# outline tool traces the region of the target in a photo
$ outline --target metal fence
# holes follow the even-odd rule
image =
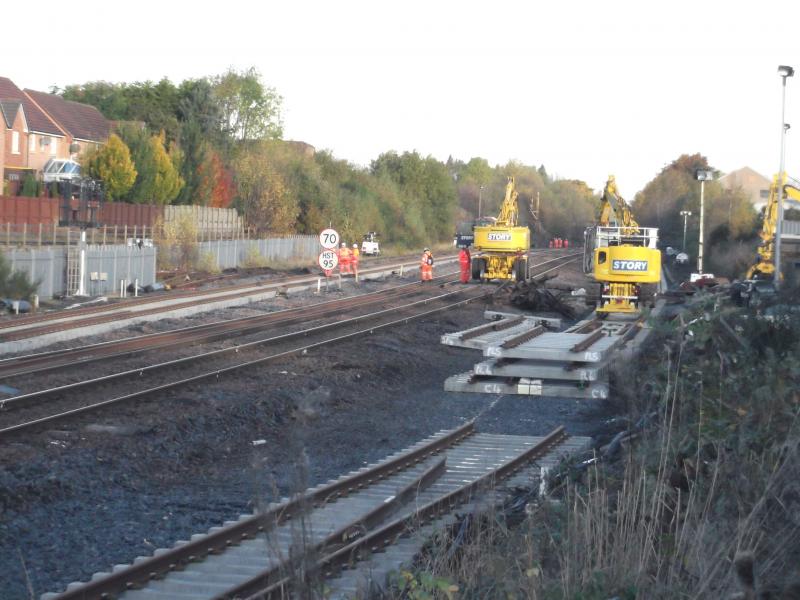
[[[142,286],[155,283],[156,273],[156,248],[118,245],[97,246],[87,245],[85,249],[86,253],[86,265],[83,284],[88,296],[119,294],[120,279],[132,284],[137,278]],[[38,296],[43,300],[67,294],[67,258],[71,248],[63,246],[53,246],[41,248],[11,248],[2,250],[13,271],[25,272],[31,281],[38,282]],[[72,252],[77,251],[73,245]]]
[[[205,255],[213,256],[217,266],[221,269],[233,268],[247,266],[267,266],[272,263],[315,262],[321,250],[318,238],[315,236],[303,235],[254,240],[221,240],[201,242],[198,247],[201,258]]]

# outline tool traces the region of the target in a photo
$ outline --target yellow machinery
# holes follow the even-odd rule
[[[657,247],[658,229],[641,227],[635,220],[627,203],[618,194],[613,174],[608,180],[602,198],[601,210],[597,226],[588,228],[585,233],[584,270],[592,273],[594,278],[602,284],[597,313],[638,313],[643,298],[642,286],[646,284],[657,284],[661,278],[661,255]]]
[[[757,250],[758,258],[755,264],[748,269],[745,280],[734,284],[731,288],[731,296],[736,304],[758,306],[768,297],[774,295],[777,291],[774,285],[775,263],[775,248],[779,203],[787,197],[800,202],[800,187],[795,181],[789,182],[784,172],[783,177],[775,175],[771,184],[767,203],[764,210],[764,216],[761,230],[759,234],[761,242]]]
[[[759,259],[748,271],[746,276],[747,280],[760,279],[771,279],[774,275],[774,256],[779,204],[786,197],[800,201],[800,189],[794,183],[788,183],[785,172],[781,179],[778,174],[774,176],[765,210],[762,228],[759,235],[762,240],[757,250]]]
[[[474,246],[476,250],[471,263],[472,278],[476,280],[487,280],[496,279],[521,281],[527,279],[528,265],[528,254],[530,247],[530,232],[527,226],[517,226],[518,218],[518,195],[513,177],[509,177],[504,198],[499,216],[494,223],[478,225],[474,226]]]

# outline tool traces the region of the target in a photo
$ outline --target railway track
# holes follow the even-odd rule
[[[160,293],[152,296],[128,299],[112,303],[26,316],[0,321],[0,342],[15,341],[67,330],[178,310],[235,298],[285,289],[304,284],[310,285],[320,278],[315,275],[301,275],[268,280],[261,282],[221,286],[210,289]],[[360,272],[363,276],[394,266],[400,267],[414,264],[408,256],[392,259],[385,259],[362,265]],[[452,259],[452,256],[444,256],[444,260]]]
[[[233,372],[315,350],[322,347],[373,333],[378,330],[398,326],[458,307],[493,294],[498,289],[491,286],[458,286],[452,290],[417,298],[404,298],[404,293],[431,288],[415,282],[364,298],[349,298],[350,302],[365,308],[380,306],[377,310],[328,322],[166,361],[153,363],[101,376],[22,394],[0,401],[0,440],[23,432],[69,419],[118,404],[129,403],[179,388],[203,383]],[[160,340],[160,346],[184,345],[205,338],[210,339],[246,332],[252,335],[254,326],[249,322],[205,331],[195,328],[179,331],[179,337],[168,336]],[[31,362],[18,361],[8,364],[29,375],[34,369],[45,370],[61,366],[80,364],[79,352],[86,349],[77,349],[62,360],[57,352],[28,358]],[[331,316],[330,302],[310,307],[266,315],[262,318],[267,322],[272,315],[285,326],[291,323],[306,323],[314,319]],[[103,347],[104,355],[86,362],[155,348],[152,336],[141,336],[145,339],[123,340],[123,347],[110,344]],[[563,263],[571,257],[560,257],[537,265],[540,269],[556,262]],[[438,279],[443,285],[454,282],[449,274]],[[393,293],[402,303],[386,306]],[[335,302],[338,311],[344,305]],[[305,340],[299,345],[295,342],[299,339]],[[240,360],[247,353],[248,360]]]
[[[172,346],[177,343],[184,344],[195,344],[248,334],[270,327],[284,325],[327,313],[350,311],[364,304],[401,295],[405,292],[412,292],[420,286],[419,281],[353,297],[317,303],[311,307],[295,308],[242,318],[221,321],[117,340],[58,350],[17,356],[0,360],[0,379],[21,375],[38,373],[121,356],[125,356]],[[574,261],[571,255],[546,260],[532,268],[540,271],[537,275],[543,274]],[[453,281],[448,275],[437,278],[437,282],[446,283]],[[542,270],[540,268],[551,264],[558,261],[557,266]]]
[[[416,282],[356,296],[317,303],[310,306],[299,307],[252,316],[187,327],[84,346],[15,357],[0,360],[0,379],[17,376],[44,372],[85,363],[95,363],[102,360],[172,347],[176,344],[201,344],[220,339],[252,334],[267,329],[291,324],[352,311],[361,307],[401,297],[418,291],[421,285]]]
[[[413,534],[425,531],[447,519],[453,510],[489,496],[497,485],[534,464],[534,470],[553,465],[564,455],[585,448],[588,438],[570,438],[561,426],[542,438],[479,433],[471,421],[455,430],[441,432],[377,463],[268,506],[260,513],[245,516],[146,557],[138,557],[132,564],[115,566],[111,572],[96,573],[88,583],[71,583],[63,593],[44,594],[43,600],[87,600],[113,597],[122,600],[151,600],[313,597],[324,588],[328,598],[349,597],[369,580],[380,585],[387,572],[414,554],[420,543]],[[530,484],[530,472],[524,476]]]

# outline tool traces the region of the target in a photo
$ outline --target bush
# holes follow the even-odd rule
[[[196,268],[199,256],[198,231],[197,225],[192,215],[184,213],[174,220],[169,222],[158,220],[154,226],[155,241],[159,249],[158,255],[159,269],[165,270],[178,269],[188,271]]]
[[[38,197],[40,193],[40,184],[33,175],[29,173],[25,176],[19,195],[27,197]]]
[[[0,251],[0,298],[8,298],[16,300],[20,299],[29,300],[37,291],[40,281],[35,282],[31,282],[28,278],[27,274],[22,272],[12,272],[9,264],[4,254]]]

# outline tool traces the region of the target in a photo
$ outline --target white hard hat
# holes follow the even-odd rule
[[[346,243],[345,242],[341,242],[340,246],[342,247],[346,247]]]
[[[353,248],[357,248],[358,246],[355,242],[353,245]]]

